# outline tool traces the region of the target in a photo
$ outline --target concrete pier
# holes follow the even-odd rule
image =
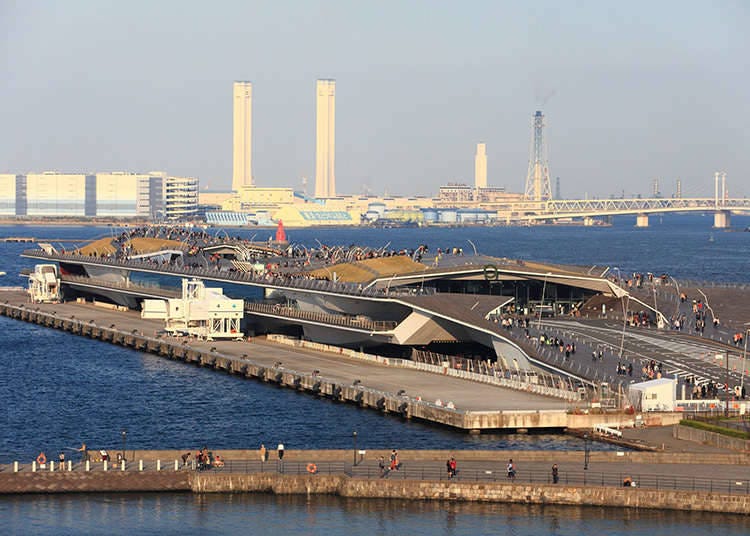
[[[259,340],[251,342],[217,341],[211,342],[160,336],[161,322],[141,319],[137,313],[104,309],[88,304],[73,303],[57,304],[27,304],[25,293],[18,291],[6,291],[1,294],[0,314],[21,320],[181,361],[305,392],[317,397],[354,404],[377,411],[425,421],[467,431],[533,429],[564,429],[568,427],[589,427],[596,423],[621,421],[622,415],[577,415],[567,411],[572,407],[568,402],[528,392],[508,389],[489,384],[470,381],[463,378],[390,366],[382,363],[296,348],[287,348]],[[675,421],[660,415],[659,424]]]
[[[649,227],[649,215],[644,213],[645,214],[638,214],[636,218],[636,227],[641,228],[645,228]]]
[[[730,219],[730,211],[726,210],[721,210],[714,213],[714,222],[713,227],[717,229],[726,229],[731,226]]]

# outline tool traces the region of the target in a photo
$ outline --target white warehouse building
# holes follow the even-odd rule
[[[197,214],[199,186],[198,179],[169,176],[164,172],[138,173],[114,172],[93,174],[46,172],[19,175],[13,174],[0,174],[0,216],[33,217],[77,217],[147,218],[154,220],[180,221],[193,219]]]

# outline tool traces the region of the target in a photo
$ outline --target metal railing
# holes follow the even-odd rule
[[[199,469],[193,460],[184,465],[180,460],[144,461],[128,460],[125,464],[125,472],[147,472],[204,471],[212,473],[294,475],[338,475],[362,479],[380,479],[414,481],[444,481],[490,483],[502,483],[518,485],[554,485],[552,474],[547,470],[517,470],[513,478],[509,477],[505,467],[500,464],[489,464],[482,467],[460,467],[453,478],[438,461],[433,464],[417,463],[411,466],[407,460],[398,470],[383,469],[371,462],[354,465],[344,462],[309,462],[278,460],[263,462],[259,460],[224,460],[222,468],[214,465]],[[659,490],[694,491],[735,495],[750,495],[750,478],[728,479],[622,471],[619,467],[614,471],[570,470],[559,470],[557,485],[581,487],[599,486],[604,487],[634,487]],[[86,467],[83,462],[71,463],[71,470],[60,470],[56,462],[54,472],[86,472]],[[121,463],[114,461],[108,464],[107,472],[123,472]],[[89,466],[91,472],[104,472],[104,462],[91,462]],[[32,464],[18,464],[18,473],[29,474],[32,470]],[[14,464],[1,464],[0,473],[14,473]],[[50,472],[53,465],[48,462],[43,468],[37,467],[36,472]]]
[[[148,271],[167,274],[209,278],[241,283],[248,283],[268,287],[282,287],[338,294],[379,298],[435,294],[435,290],[430,288],[424,289],[384,288],[366,287],[359,283],[337,282],[313,278],[303,274],[294,274],[276,275],[268,272],[261,274],[231,270],[216,264],[209,264],[207,259],[200,257],[195,259],[194,265],[181,265],[111,257],[65,253],[49,253],[40,249],[24,250],[21,255],[52,260],[86,263]],[[207,265],[198,267],[198,259]]]
[[[120,282],[106,280],[99,278],[65,274],[60,276],[63,283],[75,283],[92,285],[124,290],[157,294],[165,298],[179,298],[181,295],[181,290],[166,288],[158,284],[141,282],[135,283],[129,281],[124,283]]]
[[[395,329],[397,322],[393,321],[376,321],[369,318],[361,318],[344,315],[340,315],[301,310],[296,308],[275,304],[256,302],[245,302],[245,311],[263,313],[292,318],[307,320],[320,323],[349,327],[362,330],[373,331],[389,331]]]

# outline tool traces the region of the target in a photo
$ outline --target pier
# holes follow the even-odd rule
[[[620,423],[623,417],[619,414],[586,415],[571,411],[575,403],[550,396],[543,386],[519,386],[515,389],[480,381],[473,381],[468,374],[454,375],[439,367],[434,371],[399,366],[398,359],[358,357],[356,352],[345,355],[342,348],[338,354],[276,344],[259,337],[250,342],[188,340],[162,335],[160,322],[141,319],[137,312],[95,306],[90,303],[28,304],[26,292],[9,290],[0,293],[0,314],[17,319],[184,362],[300,391],[339,402],[346,402],[381,412],[424,421],[466,431],[590,428],[595,424]],[[678,414],[647,415],[652,424],[671,424],[679,419]]]

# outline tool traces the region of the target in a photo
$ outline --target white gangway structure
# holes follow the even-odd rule
[[[53,264],[38,264],[29,275],[29,284],[28,291],[31,303],[58,303],[61,299],[61,288],[57,265]]]
[[[241,323],[244,313],[244,301],[240,299],[232,299],[224,295],[222,288],[206,288],[204,282],[198,279],[182,279],[182,297],[164,300],[154,299],[144,300],[140,317],[147,319],[165,319],[165,331],[174,334],[193,336],[206,340],[223,339],[242,340]]]

